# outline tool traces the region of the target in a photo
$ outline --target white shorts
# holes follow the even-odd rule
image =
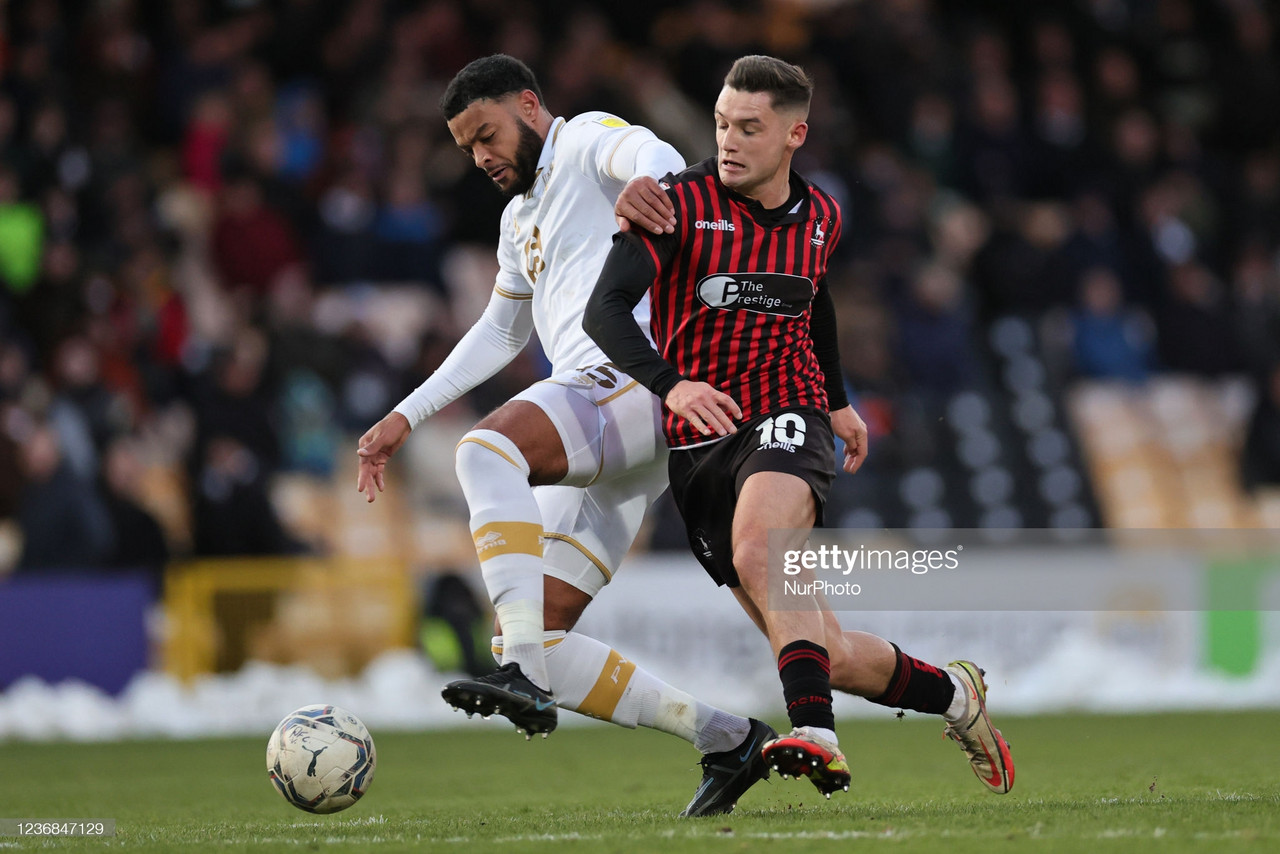
[[[544,517],[544,572],[596,597],[630,549],[649,506],[667,488],[667,450],[661,429],[662,403],[641,384],[609,365],[558,374],[517,394],[513,399],[532,402],[545,412],[557,429],[568,459],[568,474],[559,484],[535,487],[533,493]]]

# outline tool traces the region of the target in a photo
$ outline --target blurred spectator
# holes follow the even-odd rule
[[[0,280],[10,293],[20,295],[27,293],[35,283],[39,273],[44,235],[44,224],[38,206],[21,200],[19,178],[13,171],[0,164]]]
[[[17,439],[21,434],[18,426],[27,420],[25,413],[14,404],[5,402],[0,398],[0,520],[13,518],[18,512],[23,492],[22,453]],[[0,353],[0,361],[6,358],[5,353]],[[0,362],[0,373],[5,369]]]
[[[991,318],[1007,314],[1036,314],[1055,306],[1065,306],[1071,302],[1072,286],[1069,267],[1063,260],[1070,224],[1065,208],[1055,203],[1026,204],[1016,210],[1004,210],[990,239],[976,257],[973,277],[983,297],[985,316]]]
[[[112,345],[103,356],[107,364],[105,371],[114,379],[113,387],[142,396],[131,400],[137,412],[145,411],[152,402],[169,402],[181,383],[182,359],[191,338],[191,323],[186,304],[174,286],[174,272],[166,261],[162,247],[150,242],[138,248],[121,266],[117,276],[113,302],[104,314],[105,322],[99,327],[109,329]]]
[[[282,88],[278,96],[276,117],[281,138],[280,171],[281,176],[296,183],[305,183],[312,177],[322,163],[325,151],[326,122],[322,98],[314,89],[298,83]]]
[[[1228,211],[1230,232],[1242,242],[1268,243],[1274,248],[1280,236],[1280,152],[1271,147],[1253,151],[1247,156],[1234,180],[1229,197]]]
[[[1219,45],[1215,64],[1218,92],[1231,93],[1230,97],[1218,99],[1217,107],[1221,112],[1216,138],[1223,146],[1232,151],[1244,151],[1273,145],[1280,130],[1280,115],[1273,109],[1259,109],[1258,105],[1280,103],[1280,66],[1277,62],[1274,11],[1259,3],[1245,2],[1224,5],[1232,17],[1231,37]]]
[[[899,318],[899,358],[905,370],[906,378],[912,387],[945,395],[968,386],[973,380],[973,353],[971,341],[971,318],[965,304],[964,281],[952,270],[934,262],[922,268],[912,279],[908,298]]]
[[[1171,298],[1167,306],[1157,319],[1161,361],[1167,369],[1205,376],[1216,376],[1241,369],[1230,312],[1221,282],[1202,264],[1186,263],[1171,270]]]
[[[264,476],[277,468],[280,457],[276,415],[271,390],[267,388],[265,371],[269,352],[268,340],[258,329],[244,329],[236,335],[233,344],[226,350],[216,354],[209,372],[198,380],[192,397],[197,429],[193,454],[197,465],[209,465],[208,446],[218,440],[234,443],[249,460],[247,464],[237,466],[236,471],[242,473],[251,468],[255,477]],[[217,454],[217,462],[225,464],[231,454]]]
[[[63,459],[57,434],[47,426],[39,426],[26,437],[22,446],[22,468],[25,484],[17,519],[23,536],[23,549],[17,570],[79,569],[88,571],[105,565],[116,544],[109,513],[97,493],[93,480],[80,477]]]
[[[340,173],[318,200],[319,225],[314,251],[317,278],[323,282],[348,282],[369,280],[377,257],[373,240],[376,205],[372,184],[361,170],[351,166]],[[477,192],[489,189],[478,186]]]
[[[156,592],[159,592],[159,578],[169,558],[169,549],[160,525],[142,504],[142,480],[144,472],[135,439],[124,436],[112,442],[106,450],[103,467],[102,490],[105,506],[113,528],[115,544],[105,561],[105,565],[116,568],[145,570],[157,577]]]
[[[426,281],[441,291],[440,258],[440,239],[443,229],[442,217],[427,197],[422,176],[412,169],[404,168],[388,176],[384,200],[374,223],[374,234],[378,237],[381,268],[378,279],[397,281]]]
[[[1150,319],[1140,311],[1125,305],[1122,287],[1114,272],[1104,267],[1095,267],[1085,272],[1080,279],[1080,299],[1073,316],[1073,346],[1076,370],[1081,376],[1097,379],[1112,379],[1140,383],[1148,378],[1154,355],[1153,329]]]
[[[102,382],[100,353],[90,340],[82,335],[74,335],[60,342],[54,356],[53,373],[55,395],[49,410],[50,425],[57,431],[61,453],[77,478],[91,480],[97,476],[101,453],[114,433],[127,427],[129,415],[120,398]]]
[[[1031,144],[1024,131],[1016,88],[1004,77],[991,75],[982,77],[975,81],[972,99],[958,146],[957,160],[961,169],[960,187],[981,203],[990,203],[1025,197],[1032,186],[1033,153]]]
[[[1035,148],[1032,185],[1035,196],[1061,198],[1073,190],[1081,175],[1091,174],[1096,170],[1092,148],[1094,141],[1089,138],[1082,87],[1069,68],[1057,68],[1045,73],[1038,82],[1034,107]]]
[[[183,165],[185,174],[193,186],[210,194],[216,194],[222,187],[222,162],[232,127],[231,107],[225,95],[219,91],[211,91],[202,95],[196,104],[183,141]]]
[[[1105,267],[1122,277],[1129,265],[1124,238],[1117,224],[1114,212],[1100,190],[1089,188],[1075,196],[1072,206],[1072,231],[1063,246],[1062,254],[1070,269],[1071,276],[1078,279],[1087,269],[1099,266]]]
[[[1263,485],[1274,486],[1280,485],[1280,363],[1276,363],[1267,374],[1261,376],[1258,385],[1258,400],[1248,429],[1241,468],[1242,482],[1247,489],[1253,489]]]
[[[1245,246],[1237,260],[1233,271],[1232,292],[1234,307],[1234,336],[1238,342],[1244,368],[1257,377],[1267,373],[1274,364],[1280,362],[1280,267],[1265,245],[1252,243]]]
[[[304,261],[293,226],[276,210],[267,205],[260,182],[245,170],[225,176],[226,184],[221,196],[221,213],[214,225],[211,249],[214,262],[225,286],[232,291],[247,290],[249,298],[258,299],[267,293],[280,275]]]
[[[939,92],[927,92],[918,97],[913,104],[907,148],[920,164],[924,166],[938,183],[949,185],[955,182],[958,168],[955,147],[955,118],[953,105]]]
[[[1098,51],[1093,61],[1092,70],[1095,95],[1091,104],[1092,125],[1101,128],[1111,127],[1122,113],[1141,104],[1144,95],[1141,71],[1132,53],[1121,45],[1109,45]]]
[[[193,505],[194,553],[200,556],[264,555],[300,553],[304,547],[285,531],[269,498],[267,490],[267,474],[254,453],[234,439],[223,435],[213,435],[203,444],[203,453],[197,462]]]

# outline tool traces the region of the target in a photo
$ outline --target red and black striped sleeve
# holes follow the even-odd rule
[[[637,380],[661,399],[684,377],[654,350],[631,313],[653,283],[661,266],[675,253],[676,237],[668,235],[641,238],[627,234],[617,234],[584,312],[583,328],[597,343],[614,364]]]

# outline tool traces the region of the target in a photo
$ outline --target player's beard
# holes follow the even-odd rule
[[[519,137],[515,158],[511,168],[514,174],[514,180],[503,193],[508,198],[522,195],[531,189],[536,178],[537,167],[544,141],[532,127],[522,121],[517,121]]]

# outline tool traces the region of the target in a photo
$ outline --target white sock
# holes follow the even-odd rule
[[[943,714],[944,720],[951,722],[959,721],[966,716],[968,709],[968,690],[962,681],[953,673],[946,671],[955,687],[953,698],[948,708]]]
[[[552,688],[560,707],[628,728],[643,726],[676,735],[691,743],[702,753],[728,751],[740,745],[748,736],[750,721],[707,704],[657,678],[602,642],[576,632],[549,631],[544,634],[545,658]],[[495,657],[504,652],[504,636],[493,639]]]
[[[819,738],[834,746],[838,746],[838,739],[835,732],[831,729],[809,726],[797,727],[797,731],[805,733],[811,736]]]
[[[502,663],[518,662],[524,674],[539,687],[549,688],[543,645],[542,518],[528,482],[530,468],[514,442],[497,431],[472,430],[458,444],[455,455],[456,473],[471,512],[470,524],[485,585],[493,603],[506,640]]]

